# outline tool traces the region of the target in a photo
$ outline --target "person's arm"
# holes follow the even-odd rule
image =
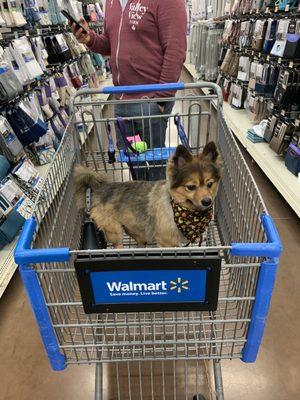
[[[104,56],[109,56],[111,52],[110,45],[110,41],[108,36],[105,32],[105,21],[104,24],[104,33],[100,34],[100,35],[96,33],[90,29],[87,22],[81,18],[80,23],[86,31],[88,33],[84,34],[81,29],[77,30],[76,25],[74,24],[70,26],[75,36],[79,42],[84,44],[93,52],[102,54]]]
[[[111,54],[110,41],[108,35],[106,34],[105,23],[104,21],[104,29],[102,34],[98,34],[93,31],[90,31],[89,36],[90,34],[90,40],[87,44],[87,47],[93,52],[102,54],[104,56],[110,56]]]
[[[157,17],[159,33],[159,37],[164,53],[164,57],[160,77],[160,83],[169,83],[178,82],[186,56],[187,17],[184,0],[163,0],[165,1],[160,1],[157,10]],[[174,92],[159,92],[157,97],[167,97],[174,94]]]

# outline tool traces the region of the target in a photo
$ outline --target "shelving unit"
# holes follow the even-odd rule
[[[0,250],[0,298],[1,298],[17,268],[17,265],[14,261],[14,251],[18,240],[17,236],[14,241]],[[36,167],[41,177],[42,178],[46,177],[50,164],[47,165]],[[26,211],[31,208],[29,206],[25,201],[20,205],[20,210],[23,210],[22,215],[26,218],[30,211]],[[88,136],[93,130],[93,123],[89,123],[87,129],[87,134],[85,138],[81,138],[82,140],[82,144],[85,142]],[[110,78],[103,81],[103,86],[112,86],[112,81]],[[102,100],[107,100],[109,96],[108,94],[100,94],[99,97]]]
[[[16,237],[13,242],[7,245],[2,249],[0,251],[0,298],[1,298],[5,290],[17,267],[14,261],[14,250],[17,243],[18,237]],[[32,202],[29,200],[25,200],[19,205],[18,210],[25,218],[29,215],[31,208]],[[50,163],[45,165],[36,167],[39,173],[41,180],[46,176]],[[38,182],[37,187],[40,186]]]
[[[246,136],[247,130],[254,126],[245,110],[237,110],[231,107],[228,103],[224,102],[223,105],[223,110],[224,116],[229,128],[231,129],[235,136],[247,151],[253,159],[273,184],[287,202],[300,218],[300,178],[298,178],[294,175],[285,167],[283,158],[279,156],[271,149],[267,143],[253,143],[248,140]],[[192,81],[197,80],[197,73],[193,64],[185,64],[185,67],[190,76]]]

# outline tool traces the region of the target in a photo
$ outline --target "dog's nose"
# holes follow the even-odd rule
[[[210,206],[212,202],[211,198],[205,198],[201,200],[202,205],[205,207],[206,207]]]

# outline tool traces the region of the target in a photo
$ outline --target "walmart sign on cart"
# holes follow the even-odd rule
[[[90,277],[94,298],[95,304],[150,303],[166,303],[189,302],[205,302],[207,270],[152,270],[112,271],[104,271],[90,272]]]
[[[116,259],[108,256],[102,258],[97,256],[93,258],[79,254],[74,263],[84,310],[86,314],[99,313],[105,313],[173,311],[213,311],[217,309],[218,301],[219,282],[221,267],[221,258],[217,252],[207,252],[202,258],[200,253],[195,257],[185,257],[186,254],[167,257],[145,258],[133,257],[125,255]]]

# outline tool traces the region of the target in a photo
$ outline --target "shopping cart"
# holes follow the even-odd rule
[[[224,399],[220,360],[238,358],[245,362],[254,362],[261,342],[281,251],[281,242],[273,222],[267,211],[259,191],[222,114],[222,96],[218,85],[200,82],[195,84],[173,84],[79,90],[73,99],[72,118],[45,179],[30,219],[26,221],[15,252],[15,258],[34,313],[53,370],[62,370],[71,364],[96,364],[96,399],[200,399],[200,379],[202,366],[213,360],[216,399]],[[170,248],[158,248],[154,245],[139,249],[133,240],[124,234],[124,249],[115,249],[109,246],[105,249],[80,250],[83,215],[77,211],[74,195],[73,168],[78,161],[98,171],[106,171],[110,178],[119,181],[132,179],[132,170],[140,168],[148,170],[165,167],[166,158],[183,139],[195,155],[211,139],[215,140],[223,160],[223,174],[215,206],[215,216],[208,229],[201,246]],[[117,121],[112,110],[121,101],[102,97],[106,94],[145,92],[145,96],[137,102],[143,111],[151,108],[156,101],[147,97],[147,91],[178,89],[173,110],[169,116],[161,112],[154,116],[144,111],[139,115],[125,117],[126,123],[132,124],[132,133],[142,135],[146,129],[151,132],[151,123],[154,118],[168,123],[165,142],[159,150],[148,145],[148,152],[134,153],[121,146],[117,150],[115,133]],[[155,294],[134,303],[126,296],[113,301],[102,299],[95,283],[108,282],[111,272],[122,278],[125,271],[129,280],[142,274],[148,279],[148,275],[156,281],[163,276],[173,276],[171,285],[177,294],[171,302],[155,299]],[[196,291],[201,288],[202,294],[193,298],[180,297],[190,283]],[[110,392],[104,391],[103,375],[110,379]],[[135,132],[135,121],[142,121],[142,131]],[[122,104],[132,104],[138,100],[122,100]],[[190,282],[184,282],[187,272]]]

